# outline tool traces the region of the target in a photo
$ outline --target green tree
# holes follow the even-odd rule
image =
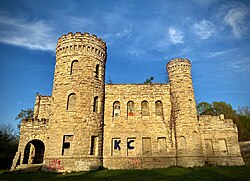
[[[154,78],[155,77],[151,76],[150,77],[146,79],[143,83],[146,84],[152,84],[152,82]]]
[[[15,120],[19,120],[18,127],[19,128],[20,128],[21,122],[23,119],[28,119],[33,118],[33,113],[34,115],[33,109],[29,108],[25,110],[22,109],[18,115],[16,116]]]
[[[14,157],[17,150],[18,144],[18,137],[13,128],[10,124],[0,124],[0,161],[1,159],[0,169],[8,169],[11,167],[12,161]]]
[[[241,106],[243,107],[239,106],[237,110],[238,114],[242,116],[246,116],[246,117],[250,118],[250,110],[248,106]]]

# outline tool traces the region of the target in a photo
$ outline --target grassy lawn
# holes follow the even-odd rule
[[[210,167],[204,167],[186,168],[172,167],[164,169],[142,170],[99,170],[86,172],[82,172],[66,174],[62,174],[42,172],[11,172],[0,170],[0,181],[17,181],[21,180],[25,181],[32,180],[41,180],[45,181],[56,180],[85,180],[89,181],[110,180],[130,180],[128,181],[139,180],[143,181],[147,180],[151,181],[160,180],[207,180],[235,180],[239,181],[243,180],[250,181],[250,166],[230,167]]]

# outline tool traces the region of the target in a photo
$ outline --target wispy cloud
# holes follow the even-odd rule
[[[224,22],[229,25],[232,29],[233,33],[234,34],[236,38],[241,38],[244,33],[245,35],[245,33],[248,28],[246,25],[246,21],[245,20],[246,16],[248,13],[248,9],[244,4],[240,3],[233,3],[228,5],[227,4],[227,9],[228,9],[227,13],[224,18]]]
[[[232,52],[236,50],[237,50],[237,48],[233,48],[233,49],[224,50],[222,51],[210,52],[204,55],[203,58],[209,58],[207,59],[212,58],[213,58],[227,54]]]
[[[184,43],[184,37],[182,32],[174,28],[169,28],[168,33],[168,34],[170,38],[171,43],[175,44]]]
[[[123,31],[113,33],[109,33],[102,36],[102,37],[106,42],[110,44],[114,41],[118,39],[125,38],[130,38],[132,35],[132,26],[129,26],[131,27],[121,30]]]
[[[231,61],[225,66],[229,69],[233,71],[241,71],[239,72],[245,71],[249,71],[250,73],[250,57],[245,57],[243,58],[242,58],[236,61]]]
[[[50,25],[43,21],[28,21],[27,19],[16,17],[11,17],[6,15],[0,14],[0,42],[17,46],[19,46],[34,50],[51,51],[55,51],[57,37],[54,33],[54,30]]]
[[[193,24],[192,29],[197,36],[201,39],[203,40],[206,39],[210,38],[212,35],[216,33],[216,29],[215,25],[211,22],[204,19],[200,21]]]

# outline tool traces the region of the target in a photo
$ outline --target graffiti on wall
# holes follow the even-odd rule
[[[129,168],[143,168],[143,164],[145,163],[145,159],[143,158],[129,158],[128,161]]]
[[[49,163],[48,169],[53,170],[64,170],[64,168],[61,164],[61,160],[57,159],[51,159],[50,158]]]

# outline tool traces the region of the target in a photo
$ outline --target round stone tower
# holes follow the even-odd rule
[[[173,132],[175,137],[176,149],[176,161],[178,166],[185,166],[183,167],[192,166],[200,166],[204,165],[204,159],[202,151],[200,136],[198,128],[198,120],[197,115],[196,104],[194,95],[194,91],[192,83],[191,68],[191,62],[187,59],[177,58],[170,61],[167,65],[167,69],[169,77],[170,85],[170,93],[172,108],[171,117],[171,121]]]
[[[96,169],[102,165],[103,129],[104,107],[105,75],[106,53],[106,43],[96,36],[86,33],[82,34],[78,32],[74,34],[70,32],[66,35],[62,35],[58,40],[56,51],[56,61],[53,86],[52,99],[52,113],[48,128],[48,147],[45,154],[45,164],[44,168],[57,171],[76,171]]]

